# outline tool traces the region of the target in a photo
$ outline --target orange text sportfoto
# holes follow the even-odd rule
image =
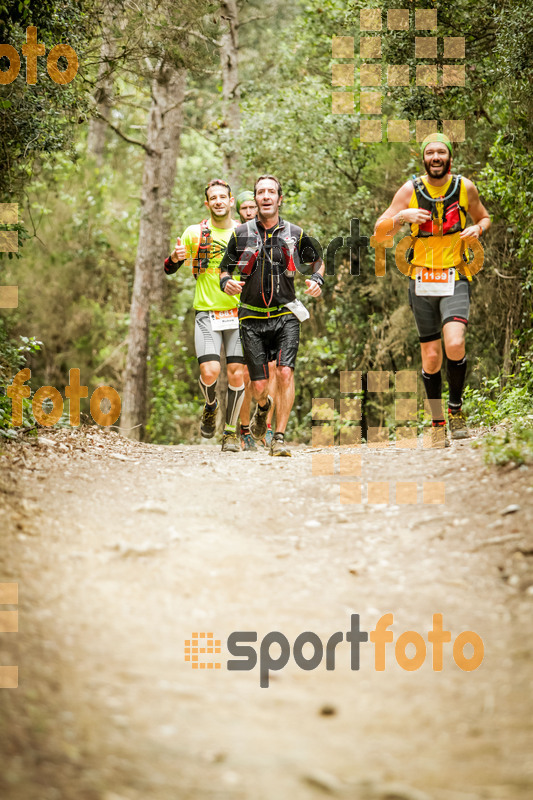
[[[70,83],[75,77],[78,71],[78,60],[77,55],[73,48],[66,44],[60,44],[51,48],[47,58],[47,70],[50,77],[55,83],[62,85]],[[26,28],[26,43],[22,47],[22,52],[26,59],[26,83],[32,85],[37,84],[37,57],[46,55],[45,44],[37,42],[37,29],[34,25]],[[20,73],[21,63],[19,54],[13,46],[8,44],[0,44],[0,58],[5,57],[9,62],[9,69],[0,71],[0,84],[6,85],[12,83]],[[58,61],[62,56],[67,62],[66,70],[58,69]]]
[[[64,405],[62,396],[58,390],[51,386],[43,386],[36,391],[32,400],[32,409],[35,420],[42,426],[51,427],[62,418]],[[114,424],[120,415],[121,409],[121,399],[117,391],[109,386],[103,385],[97,387],[90,397],[90,409],[93,420],[99,425],[107,427]],[[6,388],[7,396],[12,399],[12,425],[16,427],[23,424],[23,398],[29,398],[31,394],[31,388],[23,384],[31,378],[31,371],[28,367],[17,373],[11,385]],[[69,385],[65,387],[65,395],[69,400],[69,420],[71,426],[80,426],[80,398],[88,398],[88,387],[80,384],[80,369],[69,369]],[[103,400],[107,400],[110,406],[109,411],[105,413],[101,411],[101,404]],[[51,401],[53,409],[49,412],[43,411],[43,404],[47,400]]]
[[[359,614],[351,614],[351,629],[346,632],[346,640],[350,645],[351,670],[360,670],[360,645],[369,641],[374,645],[374,667],[376,671],[384,671],[387,663],[391,663],[393,654],[396,662],[404,671],[417,671],[426,661],[427,647],[425,639],[420,633],[411,630],[401,633],[397,638],[393,648],[386,646],[393,643],[394,635],[390,629],[395,619],[391,612],[380,617],[371,633],[360,629]],[[339,631],[331,635],[325,645],[315,632],[305,631],[297,636],[292,646],[286,636],[278,631],[272,631],[263,637],[259,645],[259,659],[260,687],[268,688],[270,672],[280,670],[288,664],[291,653],[298,668],[308,671],[316,669],[322,662],[325,654],[325,670],[335,670],[336,648],[344,639],[344,634]],[[247,671],[255,668],[258,661],[258,652],[249,643],[258,642],[257,632],[248,631],[235,631],[229,635],[227,642],[228,652],[238,658],[227,661],[227,670],[232,671]],[[483,640],[476,632],[468,630],[460,633],[454,640],[451,654],[457,667],[468,672],[475,670],[481,665],[484,655]],[[431,646],[433,671],[443,670],[444,645],[452,641],[451,631],[443,629],[443,615],[436,612],[433,616],[433,627],[427,634],[427,641]],[[469,645],[473,650],[470,656],[465,655],[464,648]],[[271,653],[271,647],[280,654]],[[304,654],[304,646],[308,652]]]

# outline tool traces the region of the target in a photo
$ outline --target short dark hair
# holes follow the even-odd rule
[[[272,180],[276,183],[278,190],[278,197],[282,197],[282,188],[280,183],[278,179],[274,176],[270,174],[266,174],[258,177],[255,182],[254,187],[254,198],[256,195],[256,189],[259,182],[263,180],[268,179]]]
[[[226,182],[220,179],[214,179],[209,182],[205,188],[205,194],[206,200],[209,200],[208,195],[208,189],[214,186],[219,185],[224,187],[228,189],[229,196],[231,197],[231,189],[230,185]]]

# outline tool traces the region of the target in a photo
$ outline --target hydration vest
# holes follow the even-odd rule
[[[211,232],[208,226],[208,220],[206,218],[200,222],[200,236],[196,258],[192,258],[192,273],[195,279],[208,268],[211,247],[212,243]]]
[[[411,225],[411,235],[416,238],[426,238],[432,236],[442,236],[456,233],[465,229],[466,211],[460,204],[460,196],[462,181],[461,175],[457,175],[453,178],[444,196],[432,198],[420,177],[413,177],[413,185],[417,202],[417,207],[431,212],[431,219],[421,225]],[[412,233],[415,228],[418,228],[418,233]]]
[[[261,253],[268,241],[264,241],[258,229],[256,220],[255,218],[246,222],[246,246],[239,258],[237,265],[237,270],[244,276],[250,275]],[[286,266],[286,271],[293,274],[296,270],[296,264],[294,258],[294,254],[299,261],[296,247],[300,236],[300,229],[288,222],[283,221],[283,228],[276,228],[275,230],[284,258]],[[293,235],[298,232],[297,236]]]

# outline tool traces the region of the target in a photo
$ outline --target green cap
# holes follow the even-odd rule
[[[242,190],[236,197],[236,208],[238,213],[242,203],[250,201],[254,201],[254,192],[247,190]]]
[[[422,141],[421,146],[421,155],[423,159],[425,149],[429,143],[439,142],[445,144],[448,149],[450,153],[450,158],[453,154],[451,142],[448,137],[444,134],[440,133],[434,133],[429,135]]]

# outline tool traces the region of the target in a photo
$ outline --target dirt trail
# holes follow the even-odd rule
[[[160,800],[226,798],[233,800],[304,800],[329,796],[367,800],[527,800],[533,796],[531,679],[533,578],[532,469],[488,470],[467,441],[444,451],[362,450],[364,481],[445,482],[444,505],[340,505],[338,451],[335,476],[312,477],[310,448],[294,449],[293,459],[272,459],[265,453],[220,454],[218,448],[134,444],[97,429],[43,434],[40,444],[9,445],[0,457],[0,581],[19,583],[19,634],[0,634],[0,664],[19,664],[19,689],[0,691],[0,796],[5,800]],[[300,670],[292,656],[284,669],[271,674],[269,689],[259,687],[259,670],[227,671],[227,638],[232,631],[257,631],[259,643],[271,630],[283,633],[291,644],[302,631],[314,631],[325,644],[332,633],[349,631],[351,614],[360,614],[361,629],[371,632],[385,613],[394,613],[394,643],[386,645],[386,669],[375,672],[373,643],[362,643],[360,671],[350,670],[350,644],[337,645],[335,670]],[[467,673],[455,666],[451,643],[444,646],[444,670],[433,671],[429,644],[425,663],[416,671],[405,671],[395,661],[395,643],[402,631],[418,631],[426,640],[434,613],[441,613],[453,640],[464,630],[476,631],[486,650],[481,668]],[[221,669],[194,669],[184,659],[184,641],[198,631],[213,632],[222,644]]]

